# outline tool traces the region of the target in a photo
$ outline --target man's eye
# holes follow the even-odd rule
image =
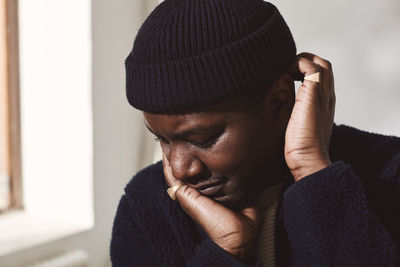
[[[207,149],[213,146],[219,139],[223,134],[225,131],[225,129],[223,128],[216,132],[216,134],[212,136],[212,137],[207,140],[203,142],[199,142],[193,141],[190,143],[193,144],[193,145],[203,149]]]
[[[154,138],[156,142],[167,143],[168,143],[168,140],[163,137],[159,136],[155,136],[155,138]]]
[[[209,148],[215,144],[218,139],[219,135],[218,135],[216,136],[215,136],[208,140],[204,142],[190,142],[194,145],[200,148]]]

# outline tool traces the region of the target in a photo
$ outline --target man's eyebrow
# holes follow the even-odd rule
[[[212,128],[213,127],[198,126],[198,127],[190,129],[187,130],[180,133],[176,133],[171,136],[173,140],[174,139],[178,139],[179,140],[186,139],[191,136],[198,135],[196,134],[201,134],[205,132],[210,132],[210,128]],[[148,126],[146,122],[145,121],[145,125],[148,130],[156,136],[160,136],[160,135],[156,133]]]

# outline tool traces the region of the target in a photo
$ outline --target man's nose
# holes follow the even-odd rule
[[[176,146],[171,149],[170,158],[170,163],[172,171],[173,176],[177,179],[182,181],[187,180],[185,181],[191,180],[194,178],[200,177],[204,169],[204,165],[191,151],[180,146]]]

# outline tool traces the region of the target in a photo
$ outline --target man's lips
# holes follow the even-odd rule
[[[222,189],[224,184],[224,180],[213,180],[215,181],[210,181],[206,183],[199,184],[191,186],[192,187],[196,189],[201,193],[209,197],[213,197],[220,196],[222,192]]]
[[[209,197],[218,197],[222,196],[223,190],[222,191],[223,185],[224,184],[220,184],[218,185],[217,185],[205,188],[206,189],[199,190],[200,193]]]

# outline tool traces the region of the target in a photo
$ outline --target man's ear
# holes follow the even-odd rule
[[[272,115],[273,120],[280,125],[287,127],[286,126],[290,118],[291,113],[295,102],[295,91],[294,80],[289,74],[285,73],[275,82],[266,96],[265,103],[265,107],[269,107],[268,108]]]

